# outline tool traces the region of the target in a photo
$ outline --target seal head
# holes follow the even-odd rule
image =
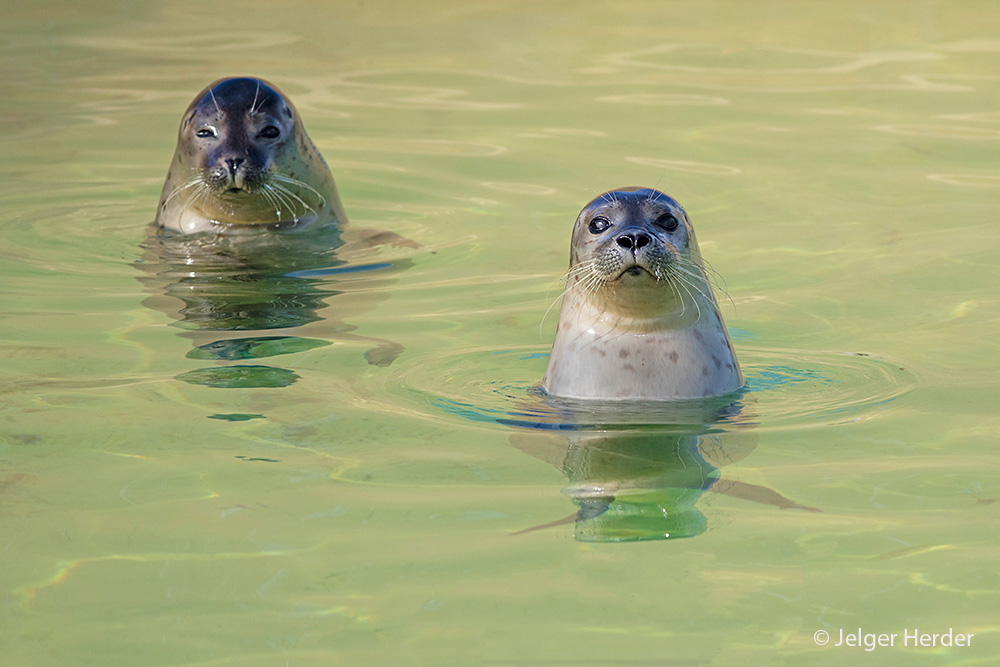
[[[701,258],[693,228],[684,209],[672,198],[654,189],[628,188],[605,193],[588,204],[578,216],[572,236],[570,269],[556,337],[542,388],[551,395],[569,398],[666,400],[715,396],[734,392],[743,385],[743,379]]]
[[[324,160],[307,135],[299,115],[289,100],[273,85],[257,78],[227,78],[215,82],[202,91],[188,107],[181,122],[176,150],[161,196],[156,223],[165,228],[186,233],[240,230],[248,227],[299,228],[322,222],[341,222],[345,220],[332,175]]]

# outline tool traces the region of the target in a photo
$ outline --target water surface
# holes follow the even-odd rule
[[[633,664],[989,664],[998,652],[997,299],[1000,16],[990,2],[944,3],[421,3],[240,3],[239,8],[186,2],[35,3],[2,9],[0,248],[3,377],[0,458],[0,594],[5,662],[28,665]],[[653,185],[677,198],[691,214],[704,256],[725,279],[721,306],[749,383],[739,407],[653,429],[559,431],[534,395],[553,334],[572,221],[583,204],[606,189]],[[335,174],[351,225],[392,231],[420,245],[249,251],[219,261],[217,249],[157,249],[148,232],[184,107],[207,82],[226,75],[262,75],[290,95]],[[904,631],[944,632],[975,634],[969,647],[901,647]],[[898,634],[893,647],[835,647],[840,632]],[[655,535],[657,508],[684,519]]]

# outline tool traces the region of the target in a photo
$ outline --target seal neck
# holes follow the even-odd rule
[[[661,286],[638,286],[604,285],[590,293],[575,284],[567,292],[568,305],[580,313],[581,319],[619,330],[628,330],[636,332],[658,331],[691,327],[700,321],[714,325],[720,320],[711,291],[706,295],[700,292],[692,293]],[[703,289],[711,289],[706,285]]]

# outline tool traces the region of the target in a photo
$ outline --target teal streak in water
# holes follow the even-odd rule
[[[234,360],[253,359],[294,353],[329,345],[328,341],[290,336],[267,336],[221,340],[196,347],[187,353],[187,358],[196,359],[221,360]]]
[[[255,419],[265,419],[266,417],[260,414],[242,413],[228,413],[224,414],[215,414],[207,416],[210,419],[214,419],[234,422],[247,421]]]
[[[767,368],[754,374],[748,374],[746,386],[749,391],[765,391],[783,386],[796,384],[804,382],[815,382],[826,384],[839,381],[831,378],[828,373],[820,370],[805,368],[795,368],[784,365],[780,365]]]
[[[234,365],[236,366],[206,368],[194,370],[178,375],[176,379],[192,384],[216,388],[277,388],[289,386],[300,377],[290,370],[259,365]]]
[[[386,262],[361,265],[338,266],[327,268],[311,269],[295,271],[288,273],[287,276],[297,278],[311,278],[353,273],[392,268],[392,263]]]

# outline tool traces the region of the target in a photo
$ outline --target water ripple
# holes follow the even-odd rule
[[[741,351],[741,361],[747,381],[744,397],[755,404],[754,411],[760,428],[803,428],[876,418],[883,409],[916,386],[916,376],[901,361],[866,353],[824,352],[755,348]],[[482,349],[423,358],[398,377],[402,400],[414,404],[431,419],[453,417],[481,423],[555,422],[563,415],[541,400],[538,386],[547,364],[548,350],[534,347],[515,349]],[[614,403],[615,413],[631,410],[632,405]],[[632,412],[647,410],[649,406],[637,405]]]
[[[694,94],[660,93],[637,93],[629,94],[597,97],[597,101],[601,102],[633,105],[637,104],[646,105],[681,106],[722,106],[731,104],[731,100],[723,97]]]
[[[625,157],[626,161],[644,166],[703,175],[736,175],[741,173],[740,169],[732,166],[699,162],[641,157]]]
[[[550,187],[527,183],[505,182],[482,182],[481,185],[490,189],[518,194],[537,195],[550,195],[556,193],[555,189]]]
[[[792,425],[813,426],[874,418],[882,408],[916,387],[917,375],[903,362],[887,357],[868,353],[822,352],[787,350],[756,349],[740,356],[749,391],[759,399],[759,408],[764,428]]]
[[[345,151],[398,153],[443,156],[486,157],[496,156],[507,152],[507,147],[489,144],[452,140],[357,137],[341,136],[330,141],[336,151]]]
[[[703,43],[680,43],[665,44],[609,56],[609,61],[622,66],[709,73],[746,74],[759,74],[850,73],[889,63],[939,61],[944,56],[926,51],[835,51],[763,45],[751,48],[734,49],[726,45]]]
[[[290,33],[283,33],[274,31],[262,32],[221,32],[212,30],[188,35],[158,38],[146,35],[131,37],[114,37],[103,34],[99,37],[83,36],[70,40],[75,44],[89,48],[112,51],[116,53],[148,53],[180,55],[203,59],[206,52],[221,53],[230,53],[234,51],[261,52],[270,48],[283,47],[301,40],[301,36]]]
[[[1000,187],[1000,176],[990,175],[958,174],[928,174],[926,178],[932,181],[953,185],[965,187],[980,187],[993,188]]]
[[[876,126],[871,129],[883,132],[905,136],[914,136],[949,139],[964,139],[989,140],[1000,139],[1000,130],[985,128],[942,125],[898,124]]]

